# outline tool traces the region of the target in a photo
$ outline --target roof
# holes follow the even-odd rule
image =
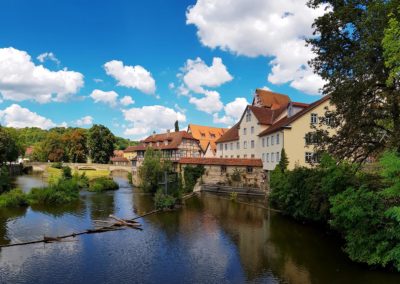
[[[239,140],[239,123],[238,123],[232,127],[220,137],[220,138],[215,141],[217,143],[233,141]]]
[[[253,113],[257,119],[260,124],[268,125],[272,125],[274,122],[287,108],[286,106],[272,110],[273,109],[268,108],[253,106],[248,105],[248,107]]]
[[[323,103],[329,100],[331,98],[328,96],[324,96],[324,97],[317,101],[311,104],[307,107],[290,117],[285,116],[285,117],[280,120],[267,129],[260,133],[258,136],[264,136],[275,132],[283,128],[287,127],[293,122],[304,115],[310,111],[314,109]]]
[[[123,157],[112,157],[111,160],[113,162],[129,162],[129,160]]]
[[[249,159],[229,158],[181,158],[179,161],[180,164],[206,165],[215,165],[236,166],[244,166],[261,167],[263,166],[262,161],[261,159]]]
[[[133,152],[136,151],[133,149],[137,146],[129,146],[122,152],[126,153]]]
[[[189,124],[188,129],[194,138],[199,140],[201,149],[205,152],[208,146],[209,143],[210,145],[212,150],[214,151],[216,150],[216,146],[215,141],[221,137],[224,133],[228,131],[228,128],[223,128],[204,126],[192,124]]]
[[[32,154],[34,150],[33,146],[30,146],[26,148],[25,155],[27,156],[32,155]]]
[[[281,108],[283,106],[287,106],[290,101],[290,100],[289,96],[282,94],[272,92],[267,90],[261,89],[256,89],[256,93],[260,99],[261,101],[262,106],[265,107],[273,109]],[[254,101],[253,99],[253,103],[254,105]]]
[[[115,157],[119,157],[123,156],[124,151],[122,150],[115,150],[114,149],[113,154]]]
[[[170,132],[159,134],[154,134],[148,137],[142,141],[139,145],[135,146],[131,146],[126,149],[125,152],[143,151],[147,149],[149,143],[152,143],[152,148],[160,150],[177,149],[182,142],[183,138],[184,139],[199,141],[190,134],[185,131],[180,131],[176,132]],[[169,141],[166,146],[165,141]],[[157,142],[161,143],[157,147]]]
[[[310,105],[306,103],[296,102],[292,102],[291,104],[295,107],[299,107],[304,108],[309,106]]]

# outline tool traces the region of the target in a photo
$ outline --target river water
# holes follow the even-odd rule
[[[371,269],[350,262],[342,251],[338,239],[314,227],[302,225],[260,206],[263,200],[239,200],[250,204],[230,202],[226,197],[209,194],[204,194],[187,200],[183,208],[176,211],[159,213],[140,219],[144,231],[127,230],[80,236],[70,242],[47,244],[36,244],[18,247],[1,248],[0,253],[0,283],[186,283],[380,283],[400,283],[400,274]],[[100,193],[81,192],[81,200],[68,206],[54,207],[33,207],[0,211],[0,244],[5,244],[40,239],[44,236],[66,235],[93,227],[93,220],[104,219],[110,214],[129,219],[154,209],[151,197],[130,186],[125,177],[117,176],[115,180],[120,184],[120,189],[114,192]],[[40,176],[23,176],[15,182],[25,188],[44,182]]]

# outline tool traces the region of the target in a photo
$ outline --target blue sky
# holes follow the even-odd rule
[[[133,139],[140,139],[154,130],[161,131],[172,126],[176,117],[182,126],[192,123],[223,126],[229,126],[236,120],[246,101],[251,102],[255,88],[267,87],[274,91],[287,94],[295,101],[311,102],[319,98],[318,89],[321,85],[321,80],[313,75],[306,63],[310,56],[310,51],[305,47],[303,37],[311,35],[311,21],[322,12],[306,8],[305,1],[283,0],[278,4],[271,0],[205,0],[147,1],[97,0],[40,1],[4,0],[0,2],[0,78],[0,120],[3,125],[23,127],[33,125],[46,128],[56,125],[61,125],[90,127],[91,123],[100,123],[110,128],[115,134]],[[131,97],[134,104],[124,104],[119,101],[126,96]],[[113,62],[108,71],[104,64],[108,62]],[[110,68],[116,65],[116,61],[120,61],[120,67]],[[150,85],[142,86],[147,79]]]

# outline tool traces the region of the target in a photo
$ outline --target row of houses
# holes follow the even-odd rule
[[[242,171],[245,183],[260,186],[264,184],[269,172],[275,169],[281,158],[283,148],[289,159],[289,169],[299,166],[309,167],[318,162],[315,141],[312,137],[315,128],[322,128],[328,131],[335,131],[329,126],[329,120],[323,119],[327,111],[334,109],[327,96],[311,104],[294,102],[286,95],[276,93],[260,89],[256,89],[252,103],[246,107],[239,121],[229,129],[189,124],[188,129],[184,131],[170,132],[159,134],[154,133],[142,141],[136,146],[130,146],[124,152],[122,157],[113,159],[113,163],[131,163],[134,174],[142,163],[146,151],[150,148],[161,151],[163,158],[171,160],[178,171],[188,165],[202,165],[206,167],[206,182],[215,183],[224,183],[232,172],[238,170]],[[320,125],[320,119],[328,122]]]

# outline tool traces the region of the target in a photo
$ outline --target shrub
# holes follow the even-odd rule
[[[129,184],[133,185],[131,184],[133,184],[133,180],[131,179],[133,179],[132,174],[131,172],[128,172],[128,176],[127,176]]]
[[[100,192],[110,190],[117,190],[119,187],[117,183],[111,178],[107,177],[100,177],[95,179],[94,179],[89,182],[89,186],[88,191],[95,192]]]
[[[62,168],[62,176],[64,179],[68,179],[72,178],[72,171],[70,167],[69,166],[65,166],[63,167]]]
[[[61,169],[63,168],[63,166],[62,162],[54,162],[56,163],[52,163],[51,166],[52,168]]]
[[[28,199],[31,204],[64,204],[79,199],[79,181],[76,179],[60,179],[56,182],[51,184],[47,187],[41,188],[33,188],[28,195]]]
[[[12,207],[27,206],[28,204],[27,197],[25,193],[20,189],[14,189],[10,191],[0,195],[0,208],[7,208]]]
[[[156,209],[172,209],[174,206],[177,200],[176,198],[170,195],[166,194],[165,195],[161,189],[157,191],[154,197],[154,201]]]
[[[202,166],[198,165],[194,167],[192,166],[186,166],[184,169],[184,191],[187,192],[192,192],[197,181],[204,173],[205,171],[204,166]]]
[[[11,185],[9,174],[9,172],[6,166],[2,166],[1,168],[0,166],[0,193],[4,192],[10,189],[10,183]]]

